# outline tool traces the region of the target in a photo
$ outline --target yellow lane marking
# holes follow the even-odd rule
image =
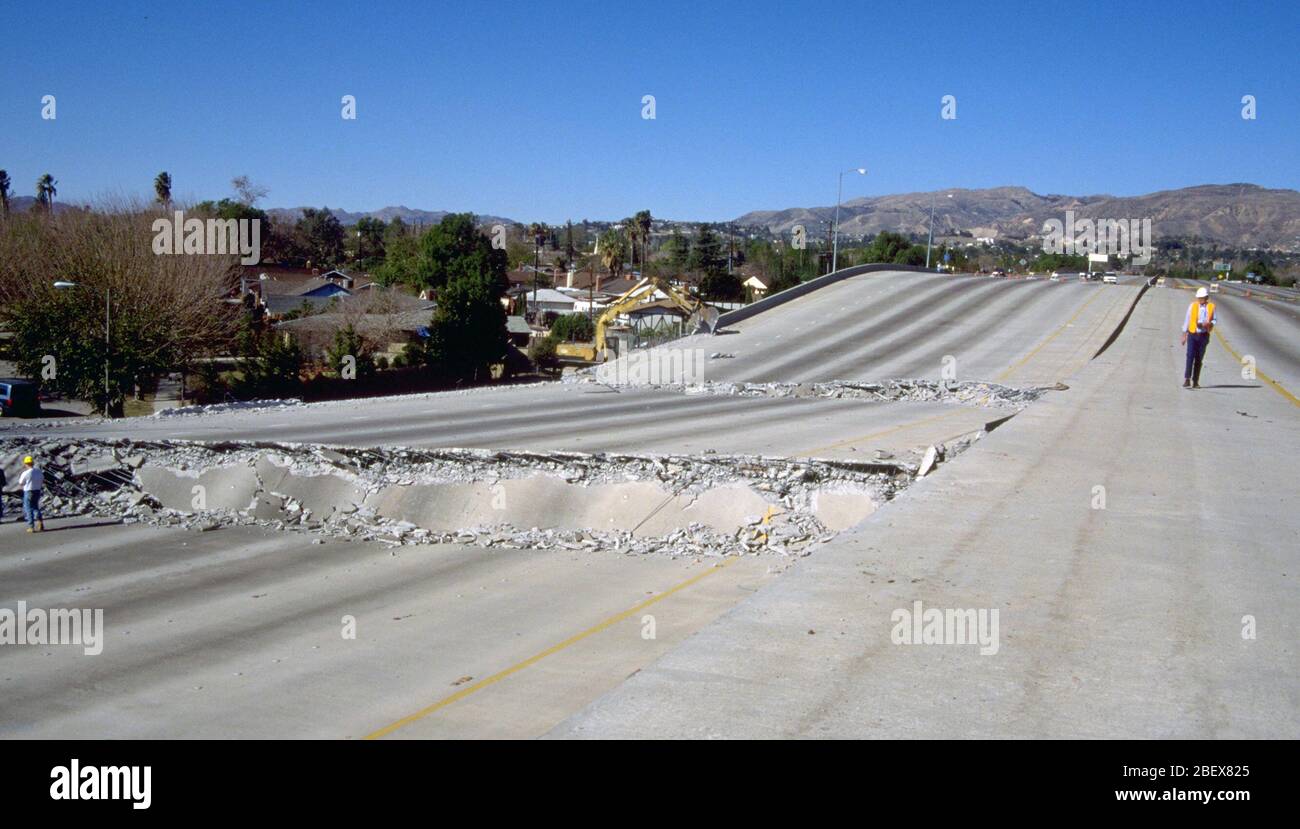
[[[525,660],[488,677],[365,736],[366,740],[378,739],[452,704],[482,689],[498,682],[535,664],[543,659],[631,617],[642,610],[697,583],[708,576],[729,566],[736,561],[737,557],[727,557],[718,566],[713,566],[685,581],[625,611],[607,619]]]
[[[1256,368],[1255,373],[1257,378],[1261,379],[1295,406],[1300,407],[1300,399],[1280,384],[1261,371]],[[1228,343],[1216,326],[1213,333],[1222,346],[1232,355],[1239,365],[1242,363],[1243,359]]]
[[[1103,294],[1099,291],[1095,293],[1076,311],[1074,315],[1055,331],[1049,335],[1024,357],[996,378],[996,382],[1002,382],[1031,359],[1044,347],[1074,323],[1074,322],[1090,304]]]
[[[796,457],[803,456],[812,456],[816,453],[830,450],[855,443],[867,441],[875,438],[912,428],[957,415],[969,410],[963,408],[943,413],[929,418],[900,425],[874,433],[848,439],[835,443],[813,449],[794,453]]]

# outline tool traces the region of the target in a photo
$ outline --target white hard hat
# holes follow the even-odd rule
[[[1208,297],[1208,291],[1205,287],[1201,287],[1197,289],[1196,294],[1195,293],[1196,298],[1201,298]]]

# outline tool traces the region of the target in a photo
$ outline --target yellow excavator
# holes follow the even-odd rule
[[[712,333],[716,328],[719,316],[717,309],[707,305],[697,298],[685,293],[674,287],[661,277],[652,276],[641,279],[638,283],[607,306],[597,320],[595,328],[595,339],[593,343],[561,343],[557,345],[557,355],[562,358],[575,359],[593,363],[603,362],[609,354],[607,350],[607,330],[619,316],[640,305],[650,301],[656,290],[662,292],[677,306],[689,314],[685,329],[689,333]]]

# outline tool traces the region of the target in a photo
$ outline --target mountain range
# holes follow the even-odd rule
[[[1042,233],[1046,219],[1065,220],[1065,211],[1073,211],[1076,219],[1151,219],[1153,238],[1195,238],[1232,247],[1300,250],[1300,192],[1289,189],[1268,189],[1252,184],[1200,185],[1137,196],[1092,195],[1088,196],[1039,195],[1023,187],[1008,186],[985,189],[954,189],[853,199],[840,205],[840,233],[852,236],[871,236],[883,230],[922,235],[927,233],[932,200],[936,236],[965,231],[976,237],[1022,239]],[[735,220],[737,224],[763,227],[774,234],[788,235],[795,225],[803,225],[810,236],[823,235],[834,219],[834,205],[827,207],[794,208],[750,212]]]
[[[329,208],[335,217],[345,226],[355,225],[361,218],[368,217],[377,218],[388,223],[395,218],[401,218],[406,225],[423,226],[437,224],[452,211],[434,211],[397,206],[391,206],[372,211],[351,212],[337,208]],[[295,222],[302,217],[304,207],[294,208],[269,208],[266,213],[278,222],[284,220]],[[502,224],[512,224],[513,220],[501,217],[486,215],[477,215],[476,219],[481,225]]]

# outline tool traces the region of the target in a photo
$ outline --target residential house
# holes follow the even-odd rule
[[[340,301],[338,309],[275,323],[276,330],[291,333],[308,359],[322,360],[327,349],[333,344],[336,334],[350,325],[369,345],[375,354],[391,358],[402,352],[408,344],[417,343],[428,337],[428,329],[437,304],[410,297],[392,298],[385,296],[386,303],[370,303],[371,308],[362,308],[357,304],[365,301],[357,298]]]

